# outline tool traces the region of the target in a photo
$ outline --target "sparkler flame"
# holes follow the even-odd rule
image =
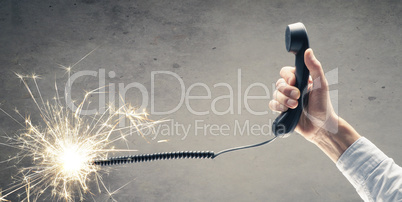
[[[70,111],[61,103],[56,84],[55,83],[56,96],[53,102],[44,101],[41,94],[37,83],[38,75],[25,76],[20,74],[16,74],[24,85],[40,113],[42,120],[40,125],[34,125],[29,117],[25,117],[17,110],[14,110],[19,118],[15,118],[6,111],[0,107],[2,112],[22,126],[24,131],[12,137],[5,137],[9,141],[0,145],[7,146],[19,149],[19,154],[1,163],[17,160],[17,163],[26,158],[32,160],[32,165],[28,167],[20,167],[16,182],[12,182],[9,187],[3,190],[3,196],[0,192],[0,201],[7,201],[6,197],[20,192],[23,201],[37,200],[49,191],[52,197],[59,200],[74,201],[78,195],[80,200],[84,200],[84,195],[91,192],[88,185],[89,181],[95,183],[100,191],[102,187],[111,195],[102,180],[100,168],[92,163],[95,159],[107,158],[108,154],[112,152],[129,151],[136,151],[128,149],[115,149],[112,144],[118,141],[126,141],[126,137],[133,134],[132,128],[136,129],[133,133],[141,133],[145,130],[153,130],[153,125],[159,122],[149,120],[145,111],[137,112],[135,108],[128,105],[115,109],[112,105],[107,108],[104,113],[93,116],[80,117],[81,110],[89,105],[88,97],[92,94],[97,93],[98,89],[88,92],[75,111]],[[38,94],[36,98],[27,82],[28,79],[32,80]],[[117,127],[124,118],[129,120],[129,126],[123,127]],[[68,72],[72,68],[66,68]],[[17,119],[24,120],[23,123]]]

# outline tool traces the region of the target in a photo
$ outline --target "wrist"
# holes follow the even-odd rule
[[[355,131],[353,127],[344,120],[336,115],[330,117],[325,125],[316,135],[312,141],[317,146],[325,153],[336,163],[339,158],[347,148],[353,144],[356,140],[360,138],[360,135]]]

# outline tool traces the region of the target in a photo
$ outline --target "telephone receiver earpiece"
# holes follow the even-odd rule
[[[309,47],[309,43],[306,29],[303,23],[299,22],[287,26],[285,36],[286,47],[287,51],[295,54],[296,78],[296,82],[295,86],[299,89],[302,95],[307,86],[309,77],[309,71],[306,66],[304,60],[304,56],[305,52]],[[275,120],[272,125],[272,130],[276,137],[286,137],[294,130],[298,123],[302,112],[303,112],[303,106],[307,106],[308,99],[304,99],[304,96],[300,96],[298,100],[298,106],[294,109],[289,109],[286,111],[281,113]]]

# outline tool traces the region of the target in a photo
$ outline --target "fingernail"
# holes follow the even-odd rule
[[[313,50],[311,48],[311,52],[310,57],[311,59],[315,59],[315,56]]]
[[[287,106],[295,107],[297,105],[297,101],[292,99],[288,99],[287,104],[289,105]]]
[[[299,95],[299,91],[297,90],[292,90],[290,96],[292,97],[290,98],[297,99],[298,99]]]
[[[288,78],[287,82],[290,86],[292,78]]]

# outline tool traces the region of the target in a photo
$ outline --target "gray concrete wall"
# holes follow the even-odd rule
[[[191,133],[185,137],[176,133],[155,138],[148,137],[150,144],[140,137],[130,137],[129,144],[140,153],[185,150],[218,150],[263,141],[272,135],[246,135],[234,134],[235,122],[262,125],[270,123],[277,115],[270,112],[264,115],[256,115],[250,112],[243,103],[239,106],[238,98],[240,89],[242,99],[248,86],[258,82],[264,84],[272,94],[273,90],[272,84],[279,78],[279,70],[282,66],[293,65],[294,57],[285,51],[284,32],[287,24],[301,21],[306,25],[310,39],[310,44],[327,73],[332,70],[339,71],[334,78],[339,80],[331,89],[338,94],[337,101],[339,115],[351,123],[360,134],[368,138],[398,163],[402,164],[401,148],[400,121],[402,117],[399,107],[401,99],[401,29],[402,1],[317,1],[313,0],[297,1],[237,1],[131,1],[127,0],[115,1],[84,0],[78,1],[30,1],[2,0],[0,4],[0,100],[4,109],[18,108],[24,114],[31,114],[34,121],[40,122],[40,117],[26,91],[13,72],[25,74],[38,73],[42,78],[38,84],[45,99],[50,99],[55,95],[54,82],[64,87],[68,76],[58,67],[72,65],[92,50],[97,49],[72,69],[72,74],[85,70],[115,72],[115,78],[106,78],[106,85],[113,83],[127,85],[133,82],[142,83],[151,97],[152,71],[168,71],[179,75],[186,88],[197,82],[206,84],[211,90],[211,99],[194,101],[190,106],[197,111],[209,111],[209,115],[194,115],[184,103],[176,112],[165,115],[151,114],[150,118],[156,120],[165,118],[194,129],[195,122],[229,126],[229,135],[215,135],[210,132]],[[297,134],[293,134],[288,139],[280,139],[268,146],[226,154],[214,160],[187,160],[165,161],[113,167],[109,175],[104,175],[104,181],[111,190],[117,189],[128,182],[135,179],[112,197],[119,201],[356,201],[361,200],[354,189],[333,164],[320,150]],[[154,81],[155,110],[164,111],[174,108],[180,102],[181,88],[177,78],[160,75]],[[226,83],[233,87],[233,114],[220,115],[213,112],[211,106],[212,100],[229,92],[225,87],[213,87],[218,83]],[[86,77],[73,84],[73,98],[81,99],[84,91],[98,88],[98,78]],[[3,134],[13,135],[21,127],[4,114],[0,114],[0,124]],[[10,176],[17,173],[12,164],[0,164],[1,174],[0,188],[5,189],[11,180]],[[138,90],[127,90],[126,101],[134,105],[140,105],[142,98]],[[250,108],[256,111],[268,111],[268,100],[249,101]],[[16,151],[0,145],[0,162],[14,155]],[[108,201],[107,193],[98,194],[95,189],[94,196],[87,196],[87,200]],[[217,110],[224,111],[230,106],[227,99],[217,103]],[[255,86],[249,93],[255,95],[263,95],[266,91]],[[205,95],[205,90],[196,87],[190,95]],[[18,201],[18,196],[12,195],[11,200]],[[157,143],[157,140],[170,140],[164,143]],[[241,70],[241,83],[237,74]],[[148,112],[151,106],[148,99]]]

